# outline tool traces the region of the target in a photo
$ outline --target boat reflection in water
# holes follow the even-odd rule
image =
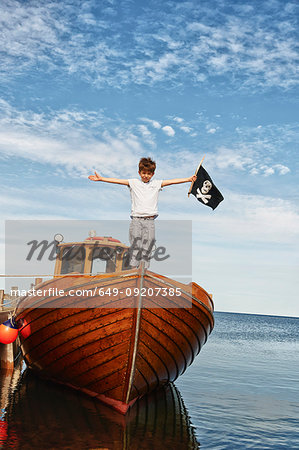
[[[18,448],[18,439],[17,434],[15,428],[13,424],[9,424],[5,417],[6,415],[7,408],[13,393],[16,389],[21,376],[22,365],[20,361],[14,370],[0,370],[0,449],[9,448]],[[8,442],[9,440],[9,444],[7,447]]]
[[[2,411],[2,420],[0,424],[0,448],[29,449],[41,448],[56,449],[131,449],[198,449],[199,445],[197,441],[187,412],[180,394],[176,387],[171,383],[138,400],[125,417],[95,399],[73,390],[36,377],[30,370],[26,370],[21,376],[16,387],[12,384],[7,396],[7,405]]]

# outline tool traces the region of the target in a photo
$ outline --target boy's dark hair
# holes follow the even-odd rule
[[[156,163],[150,158],[149,157],[147,158],[143,157],[145,158],[141,158],[139,162],[139,172],[143,170],[145,170],[154,173],[156,168]]]

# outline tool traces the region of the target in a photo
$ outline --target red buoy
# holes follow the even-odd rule
[[[9,344],[15,341],[18,335],[18,329],[13,319],[8,319],[8,320],[1,324],[0,327],[0,343],[7,344]]]

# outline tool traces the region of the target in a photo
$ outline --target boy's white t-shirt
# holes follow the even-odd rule
[[[163,189],[161,186],[163,180],[155,180],[151,179],[149,182],[145,183],[138,179],[128,179],[131,198],[131,217],[135,217],[158,216],[158,199],[159,191]]]

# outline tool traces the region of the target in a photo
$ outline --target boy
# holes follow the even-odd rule
[[[143,259],[145,268],[149,268],[149,253],[155,242],[155,229],[154,220],[158,215],[158,196],[163,187],[170,185],[196,181],[196,176],[194,175],[188,178],[183,178],[167,180],[152,180],[156,167],[156,163],[150,158],[141,158],[139,162],[139,171],[140,179],[122,179],[101,177],[97,172],[87,178],[93,181],[99,181],[124,185],[130,187],[131,201],[131,222],[129,231],[129,235],[132,252],[131,266],[138,267],[141,258]],[[139,240],[141,242],[143,254],[140,254],[141,249],[136,246]]]

